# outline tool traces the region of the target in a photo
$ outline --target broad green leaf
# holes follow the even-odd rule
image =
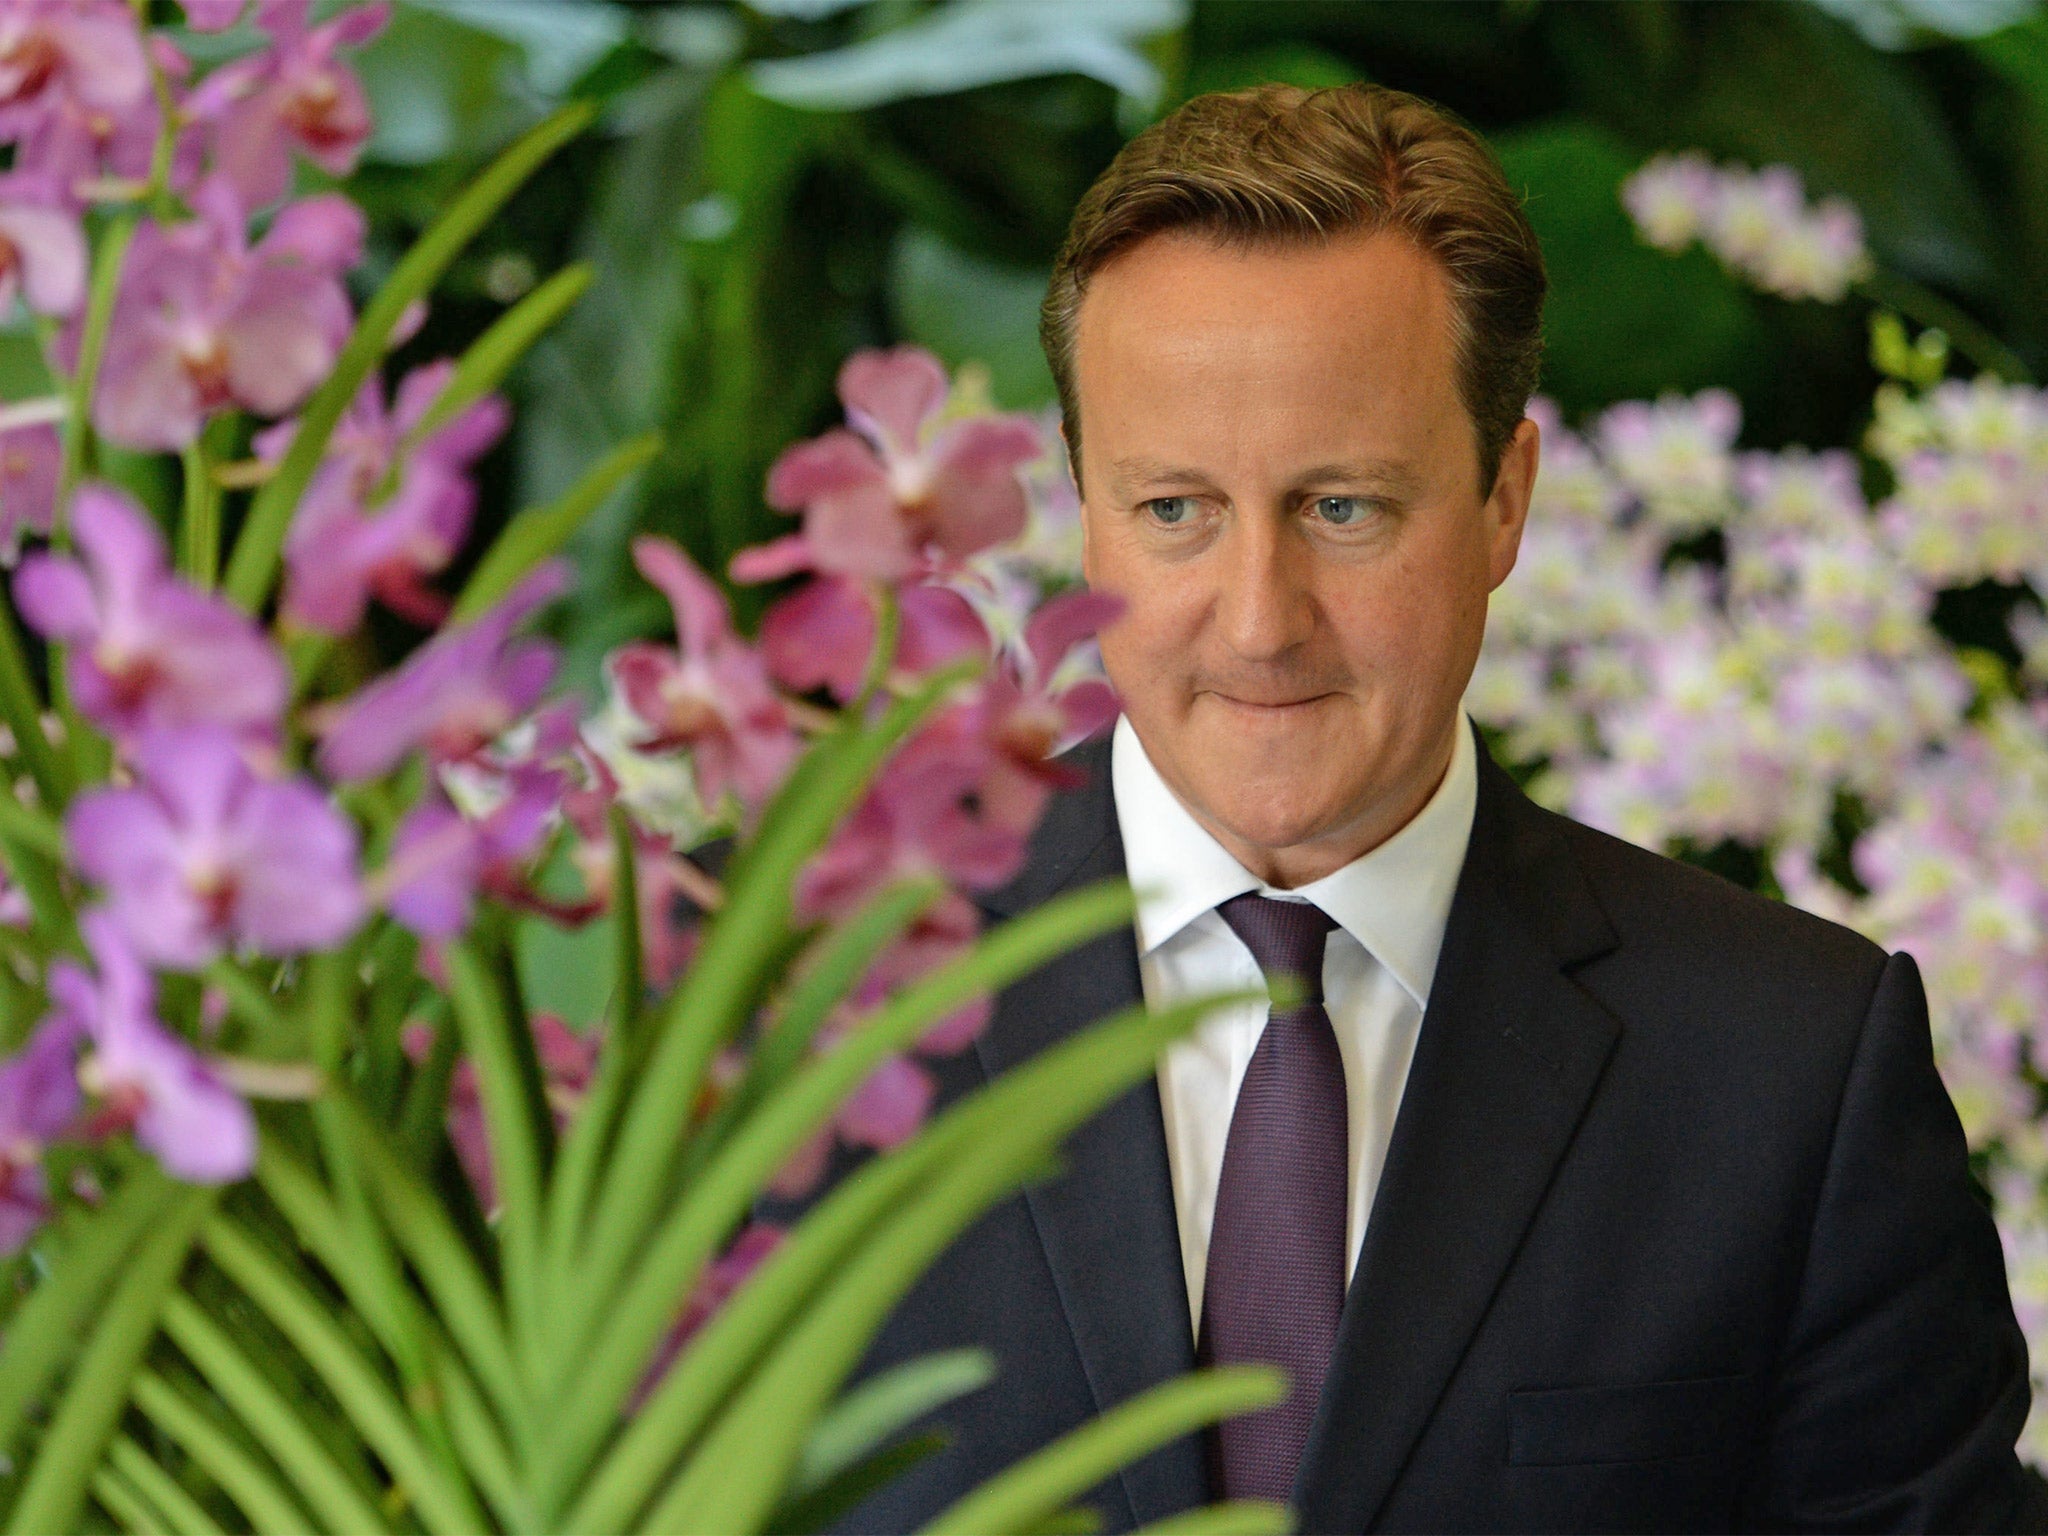
[[[635,473],[660,451],[660,439],[652,433],[622,444],[589,470],[567,494],[551,504],[522,511],[512,519],[476,567],[451,611],[449,623],[471,622],[503,597],[525,573],[562,548],[580,525]]]
[[[165,1307],[164,1331],[258,1444],[271,1456],[322,1525],[329,1531],[379,1533],[390,1527],[363,1490],[301,1419],[277,1383],[248,1357],[240,1345],[191,1299],[178,1294]]]
[[[272,1536],[292,1536],[313,1531],[313,1525],[271,1471],[187,1397],[153,1372],[143,1371],[134,1383],[134,1403],[159,1431],[178,1446],[241,1510],[251,1529]]]
[[[1162,83],[1156,66],[1133,43],[1184,25],[1188,9],[1180,0],[1037,0],[1025,7],[999,0],[956,0],[893,30],[837,50],[759,62],[749,71],[753,87],[768,98],[811,110],[856,111],[910,98],[947,94],[995,83],[1071,72],[1099,80],[1125,95],[1148,104],[1158,97]]]
[[[292,440],[272,477],[256,492],[230,562],[224,586],[227,596],[248,612],[260,609],[271,588],[290,518],[323,456],[334,429],[362,384],[381,361],[394,328],[407,309],[428,292],[478,232],[553,153],[588,126],[595,109],[583,102],[563,107],[519,139],[457,197],[404,256],[360,316],[329,377],[302,409]]]
[[[210,1257],[293,1343],[361,1434],[417,1506],[423,1522],[438,1536],[469,1536],[486,1525],[469,1489],[454,1470],[435,1461],[382,1377],[288,1269],[232,1223],[218,1217],[206,1226],[202,1239]]]
[[[0,1347],[0,1452],[11,1451],[26,1416],[81,1341],[109,1283],[144,1233],[158,1222],[167,1204],[175,1199],[176,1188],[154,1163],[143,1162],[125,1179],[104,1208],[77,1221],[44,1281],[36,1286],[10,1322]]]
[[[1024,1529],[1036,1526],[1122,1467],[1204,1425],[1282,1401],[1288,1392],[1285,1373],[1269,1366],[1235,1366],[1197,1372],[1161,1384],[1087,1422],[961,1498],[924,1527],[921,1536],[969,1536],[986,1531]]]
[[[129,1398],[132,1380],[158,1322],[159,1313],[190,1252],[194,1235],[218,1198],[218,1189],[181,1187],[153,1212],[153,1230],[141,1243],[97,1319],[27,1472],[25,1484],[10,1514],[8,1530],[18,1536],[72,1529],[93,1473]]]

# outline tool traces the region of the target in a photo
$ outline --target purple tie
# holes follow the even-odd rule
[[[1306,994],[1296,1006],[1271,1012],[1240,1087],[1227,1136],[1208,1251],[1197,1359],[1204,1364],[1268,1362],[1285,1368],[1293,1385],[1289,1399],[1274,1407],[1223,1422],[1209,1437],[1210,1466],[1221,1497],[1288,1500],[1334,1346],[1344,1296],[1348,1166],[1348,1115],[1344,1066],[1322,998],[1323,947],[1335,922],[1315,906],[1246,894],[1222,902],[1216,910],[1251,951],[1266,979],[1284,975]]]

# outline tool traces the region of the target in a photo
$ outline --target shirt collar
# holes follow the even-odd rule
[[[1201,826],[1162,780],[1126,717],[1118,719],[1111,744],[1111,779],[1128,876],[1136,893],[1138,948],[1147,955],[1224,900],[1248,891],[1310,899],[1391,972],[1419,1006],[1426,1006],[1449,911],[1468,845],[1477,797],[1476,751],[1471,728],[1461,717],[1449,766],[1433,797],[1393,837],[1326,877],[1288,893],[1265,887]]]

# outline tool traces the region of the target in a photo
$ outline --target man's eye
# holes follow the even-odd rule
[[[1314,504],[1317,517],[1334,526],[1345,527],[1361,525],[1371,514],[1374,504],[1364,497],[1326,496],[1317,499]]]
[[[1156,498],[1143,503],[1155,522],[1167,526],[1179,526],[1189,521],[1195,515],[1195,501],[1190,496]]]

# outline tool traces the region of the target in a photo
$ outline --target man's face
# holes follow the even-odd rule
[[[1538,458],[1535,424],[1522,422],[1490,494],[1481,495],[1473,426],[1454,382],[1451,299],[1438,265],[1403,237],[1380,234],[1291,249],[1235,251],[1177,232],[1147,239],[1096,272],[1078,313],[1075,362],[1081,426],[1084,569],[1090,586],[1122,595],[1128,607],[1100,641],[1106,666],[1146,752],[1183,804],[1253,873],[1283,888],[1318,878],[1375,846],[1407,822],[1440,783],[1460,722],[1459,703],[1481,643],[1488,594],[1512,570]]]

